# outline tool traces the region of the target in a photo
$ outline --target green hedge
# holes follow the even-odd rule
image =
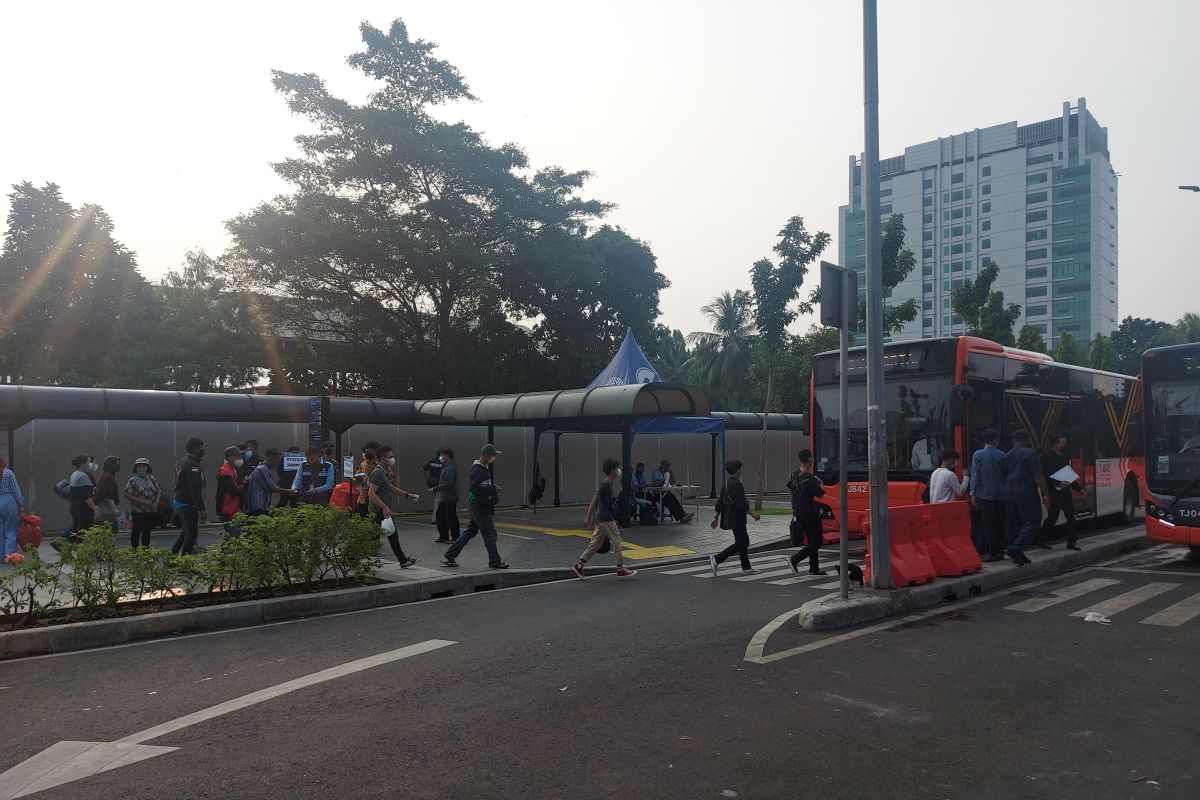
[[[11,574],[0,577],[0,613],[17,616],[12,627],[32,623],[56,608],[75,608],[84,619],[115,615],[121,603],[164,605],[171,600],[187,605],[188,595],[227,591],[231,601],[253,595],[296,593],[306,585],[326,580],[371,578],[378,569],[379,526],[373,521],[330,506],[306,506],[295,509],[276,509],[269,516],[247,517],[239,515],[233,523],[247,534],[239,538],[225,536],[219,545],[206,552],[180,556],[158,548],[118,548],[111,525],[96,526],[79,534],[77,542],[62,544],[59,563],[44,562],[36,548],[30,548]]]

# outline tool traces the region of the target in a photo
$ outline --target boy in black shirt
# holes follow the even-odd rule
[[[579,578],[584,579],[584,569],[587,562],[600,548],[606,539],[610,542],[617,561],[616,576],[627,577],[637,573],[624,567],[622,543],[616,519],[616,510],[619,492],[616,488],[623,476],[618,461],[610,458],[604,461],[602,467],[604,479],[600,484],[585,514],[584,527],[589,528],[595,523],[594,531],[588,545],[571,569]]]
[[[823,541],[823,532],[815,498],[824,496],[825,492],[820,478],[813,473],[813,455],[811,450],[806,449],[799,452],[800,467],[791,477],[788,484],[792,497],[793,513],[805,536],[805,547],[788,558],[789,565],[794,573],[799,574],[798,565],[807,557],[809,561],[809,573],[813,575],[822,575],[827,574],[819,568],[819,554]]]
[[[749,506],[741,480],[743,463],[738,460],[731,460],[724,466],[729,477],[716,506],[716,512],[710,526],[715,529],[720,521],[721,528],[732,530],[734,537],[734,543],[718,554],[709,556],[710,568],[716,578],[719,564],[735,553],[738,554],[742,569],[742,574],[747,576],[757,574],[757,570],[752,568],[748,555],[749,541],[747,526],[747,514],[757,521],[762,517]]]

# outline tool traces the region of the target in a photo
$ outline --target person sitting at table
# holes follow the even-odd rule
[[[675,484],[670,461],[663,458],[659,467],[653,474],[653,480],[651,487],[662,490],[658,493],[661,497],[661,502],[665,508],[678,523],[688,523],[692,521],[695,515],[684,511],[679,499],[667,488]]]

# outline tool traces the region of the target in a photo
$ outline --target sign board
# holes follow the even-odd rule
[[[858,290],[857,273],[828,262],[822,261],[820,265],[821,273],[821,289],[820,321],[822,325],[852,331],[858,330]],[[838,300],[842,298],[846,298],[842,303]]]
[[[305,456],[303,452],[293,451],[287,451],[282,454],[282,460],[283,470],[287,472],[298,471],[305,460]]]
[[[355,473],[356,466],[354,461],[354,457],[349,455],[343,456],[342,473],[343,477],[352,477]]]
[[[308,444],[321,446],[327,438],[325,424],[327,399],[323,397],[309,397],[309,431]]]

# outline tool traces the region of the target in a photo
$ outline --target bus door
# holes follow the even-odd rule
[[[983,431],[992,428],[1004,435],[1004,358],[978,353],[969,353],[965,382],[968,388],[966,408],[966,416],[961,445],[964,469],[969,469],[975,451],[984,448]]]

